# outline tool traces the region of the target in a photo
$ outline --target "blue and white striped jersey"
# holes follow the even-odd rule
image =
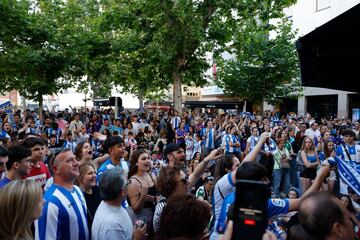
[[[102,174],[106,171],[113,168],[118,167],[122,168],[123,169],[125,173],[125,177],[127,178],[127,175],[129,171],[129,166],[127,162],[125,160],[121,159],[120,161],[120,165],[114,165],[111,159],[107,159],[100,167],[97,171],[97,183],[98,181],[99,183],[101,174]]]
[[[204,147],[207,148],[214,149],[215,147],[215,133],[216,135],[214,128],[209,129],[209,131],[205,126],[203,129],[202,127],[200,134],[203,138],[204,143]]]
[[[89,233],[87,223],[87,208],[85,200],[79,187],[75,186],[72,191],[70,191],[54,183],[44,195],[45,204],[43,208],[42,215],[39,219],[35,221],[35,240],[46,240],[48,239],[57,240],[63,239],[74,240],[80,239],[89,240]]]
[[[240,148],[238,147],[233,147],[229,145],[229,141],[230,142],[233,144],[238,143],[236,142],[240,142],[237,136],[236,136],[232,134],[227,134],[224,136],[225,148],[225,153],[229,154],[230,153],[238,153],[240,152]]]

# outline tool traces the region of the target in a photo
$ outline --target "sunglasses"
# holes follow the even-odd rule
[[[52,165],[50,166],[53,166],[55,159],[60,153],[65,153],[63,152],[71,151],[71,149],[69,148],[64,148],[66,149],[59,150],[54,152],[53,154],[54,155],[50,157],[48,162]]]

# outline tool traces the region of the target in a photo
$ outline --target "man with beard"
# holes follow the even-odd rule
[[[184,173],[187,173],[186,166],[186,157],[184,149],[181,148],[179,144],[171,143],[166,146],[166,147],[164,151],[164,159],[168,161],[168,166],[171,167],[178,166],[182,169]],[[221,154],[221,150],[219,147],[218,149],[212,150],[211,153],[200,162],[189,177],[189,189],[191,189],[196,183],[204,172],[210,161],[219,159],[223,154]]]

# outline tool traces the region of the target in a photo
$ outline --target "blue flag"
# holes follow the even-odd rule
[[[322,163],[325,165],[335,166],[336,164],[338,167],[338,172],[341,179],[356,192],[356,194],[360,195],[360,165],[358,162],[354,161],[344,161],[337,157],[329,157]]]

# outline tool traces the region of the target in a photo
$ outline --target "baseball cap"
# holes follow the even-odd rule
[[[168,154],[175,151],[179,150],[181,148],[180,145],[174,143],[171,143],[167,144],[163,154],[164,154],[164,159],[167,160],[168,160],[167,157]]]

